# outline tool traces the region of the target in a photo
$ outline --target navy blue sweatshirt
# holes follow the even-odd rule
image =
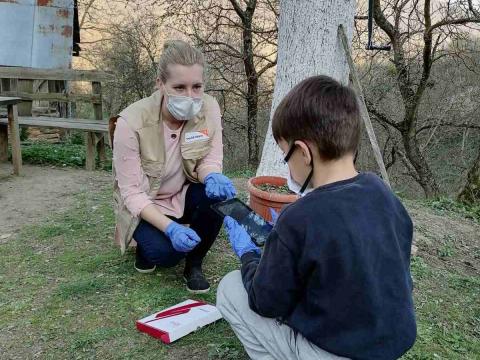
[[[262,257],[252,251],[242,256],[242,277],[248,295],[250,308],[261,316],[280,319],[315,345],[334,354],[355,359],[397,359],[415,344],[416,327],[412,293],[412,281],[410,271],[410,257],[413,228],[412,221],[402,204],[380,178],[370,173],[362,173],[354,178],[326,185],[318,188],[284,209],[266,243]]]

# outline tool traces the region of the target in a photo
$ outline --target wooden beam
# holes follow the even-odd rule
[[[353,87],[357,95],[359,102],[361,117],[363,121],[372,147],[373,153],[383,179],[388,186],[391,187],[387,171],[386,170],[382,155],[376,137],[369,115],[365,101],[361,84],[357,74],[355,66],[352,58],[349,44],[343,25],[340,25],[338,29],[338,33],[344,49],[350,71],[350,78],[353,84]]]
[[[52,93],[32,93],[22,92],[8,91],[6,92],[1,92],[0,96],[7,96],[18,97],[24,100],[31,101],[35,100],[48,101],[73,102],[85,102],[97,104],[102,102],[101,96],[97,94],[74,94]]]
[[[61,80],[84,81],[89,81],[87,82],[96,81],[101,82],[112,81],[114,78],[113,74],[108,72],[95,70],[50,69],[41,69],[21,67],[6,67],[0,66],[0,78],[6,78],[47,80]]]
[[[8,117],[9,128],[11,137],[12,151],[12,159],[14,171],[14,175],[22,175],[22,160],[20,138],[20,134],[18,120],[18,112],[17,105],[7,105]]]
[[[105,143],[105,139],[104,134],[100,134],[102,135],[97,138],[96,136],[96,149],[99,156],[99,164],[101,169],[105,166],[106,158]],[[94,109],[94,118],[97,120],[102,120],[103,116],[102,102],[93,105]],[[100,82],[92,82],[92,93],[97,95],[101,97],[102,89]]]
[[[33,93],[33,80],[17,79],[16,90],[16,92],[27,93]],[[18,106],[18,114],[21,116],[31,116],[32,114],[32,101],[24,101],[26,102],[19,103]]]
[[[86,136],[86,170],[91,171],[95,170],[95,134],[92,132],[87,132],[85,136]]]
[[[8,126],[5,124],[0,124],[0,162],[6,162],[8,159]]]
[[[108,124],[105,122],[101,122],[93,120],[77,119],[60,118],[48,117],[19,117],[18,122],[20,126],[31,126],[38,127],[57,128],[78,130],[95,132],[108,133]],[[7,124],[7,119],[0,119],[0,124]]]
[[[3,105],[18,104],[21,99],[17,97],[6,97],[0,96],[0,104]]]

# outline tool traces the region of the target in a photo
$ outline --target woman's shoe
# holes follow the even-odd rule
[[[154,272],[156,268],[156,265],[153,265],[146,261],[137,249],[136,256],[136,258],[134,266],[137,271],[141,273],[146,274]]]
[[[210,284],[206,279],[202,271],[201,266],[194,266],[192,267],[186,267],[184,271],[184,279],[186,283],[187,290],[192,293],[196,294],[200,294],[207,293],[210,289]]]

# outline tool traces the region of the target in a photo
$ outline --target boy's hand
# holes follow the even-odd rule
[[[233,184],[230,179],[222,174],[218,173],[211,173],[206,176],[204,181],[205,185],[206,195],[212,199],[225,200],[234,198],[236,195],[236,190]]]
[[[232,247],[237,256],[240,258],[247,252],[254,251],[260,254],[260,249],[254,244],[250,237],[242,226],[232,218],[227,215],[224,220],[224,223],[227,234]]]
[[[270,208],[269,209],[271,215],[271,219],[270,223],[271,225],[275,225],[278,219],[279,213],[274,210],[276,209]]]

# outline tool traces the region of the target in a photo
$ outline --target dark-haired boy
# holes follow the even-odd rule
[[[412,281],[409,268],[413,226],[407,211],[381,179],[370,173],[357,173],[353,160],[359,142],[361,125],[357,100],[352,90],[325,76],[316,76],[305,80],[292,89],[277,108],[272,121],[273,135],[283,152],[290,171],[290,187],[306,195],[288,207],[281,213],[267,242],[262,256],[243,228],[231,218],[225,218],[225,226],[234,251],[241,258],[242,268],[227,275],[220,283],[217,294],[217,305],[224,317],[230,324],[252,359],[335,359],[344,357],[355,359],[397,359],[415,343],[416,328],[412,294]]]

